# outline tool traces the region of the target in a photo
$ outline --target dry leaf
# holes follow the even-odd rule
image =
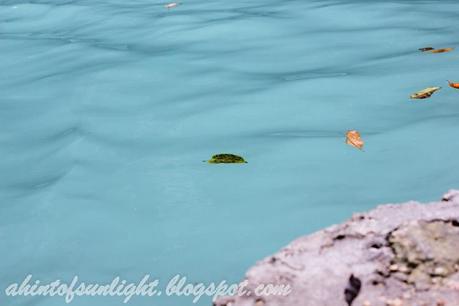
[[[346,134],[346,144],[350,145],[361,150],[362,150],[364,145],[364,141],[362,140],[359,132],[355,130],[349,130]]]
[[[459,89],[459,83],[455,83],[448,81],[450,87],[457,89]]]
[[[454,48],[445,48],[441,49],[438,49],[430,50],[431,53],[442,53],[449,52],[454,50]]]
[[[426,47],[418,49],[423,52],[430,51],[434,50],[434,48],[430,47]]]
[[[165,7],[165,8],[170,9],[178,6],[178,3],[177,2],[173,2],[173,3],[166,4]]]
[[[410,96],[411,99],[423,99],[428,98],[432,96],[432,94],[441,89],[441,87],[430,87],[425,89],[424,89],[415,93]]]

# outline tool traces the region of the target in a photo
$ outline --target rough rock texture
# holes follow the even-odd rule
[[[383,205],[367,213],[354,215],[350,221],[298,239],[277,253],[261,261],[248,271],[245,279],[251,292],[250,296],[225,297],[216,301],[213,305],[222,306],[399,306],[459,306],[459,191],[449,191],[440,202],[425,204],[413,202],[397,205]],[[254,289],[260,284],[291,284],[292,292],[286,296],[255,296]]]

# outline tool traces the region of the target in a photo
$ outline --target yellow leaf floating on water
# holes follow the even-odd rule
[[[444,53],[449,52],[454,50],[454,48],[446,48],[436,49],[432,47],[425,47],[417,49],[422,52],[435,53]]]
[[[435,53],[444,53],[449,52],[454,50],[454,48],[443,48],[441,49],[437,49],[431,50],[428,52]]]
[[[362,140],[359,132],[355,130],[349,130],[346,134],[346,144],[350,145],[361,150],[362,150],[364,145],[364,141]]]
[[[424,89],[415,93],[410,96],[411,99],[423,99],[428,98],[432,96],[432,94],[441,89],[441,87],[430,87],[425,89]]]

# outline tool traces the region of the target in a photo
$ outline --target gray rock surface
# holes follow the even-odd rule
[[[403,306],[459,306],[459,191],[452,190],[445,195],[441,202],[422,204],[416,202],[382,205],[367,213],[357,214],[345,223],[331,227],[311,235],[299,238],[277,253],[259,262],[247,272],[245,280],[248,284],[249,295],[220,298],[213,304],[219,306]],[[271,295],[255,295],[255,288],[261,284],[282,284],[291,286],[291,293],[285,296]]]

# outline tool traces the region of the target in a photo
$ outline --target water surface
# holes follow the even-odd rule
[[[117,275],[134,282],[147,273],[165,283],[177,273],[187,276],[191,282],[237,282],[252,263],[275,251],[294,238],[348,218],[353,212],[369,209],[379,204],[417,199],[424,202],[437,199],[449,188],[458,187],[459,115],[459,92],[447,87],[446,79],[459,80],[459,53],[427,54],[416,51],[422,47],[458,47],[459,3],[455,1],[271,0],[185,1],[176,9],[166,10],[163,2],[142,0],[0,1],[0,271],[1,302],[10,305],[46,306],[63,305],[63,299],[40,297],[6,298],[2,292],[9,283],[21,281],[28,273],[43,281],[70,280],[75,275],[88,282],[109,282]],[[201,162],[217,152],[242,154],[250,163],[242,165],[211,165]],[[133,298],[132,305],[191,305],[190,298]],[[366,142],[365,153],[344,145],[344,133],[350,129],[358,129]],[[73,306],[122,305],[120,298],[75,298]],[[408,95],[429,86],[445,87],[428,100],[411,101]],[[210,305],[210,299],[204,299],[197,305]]]

